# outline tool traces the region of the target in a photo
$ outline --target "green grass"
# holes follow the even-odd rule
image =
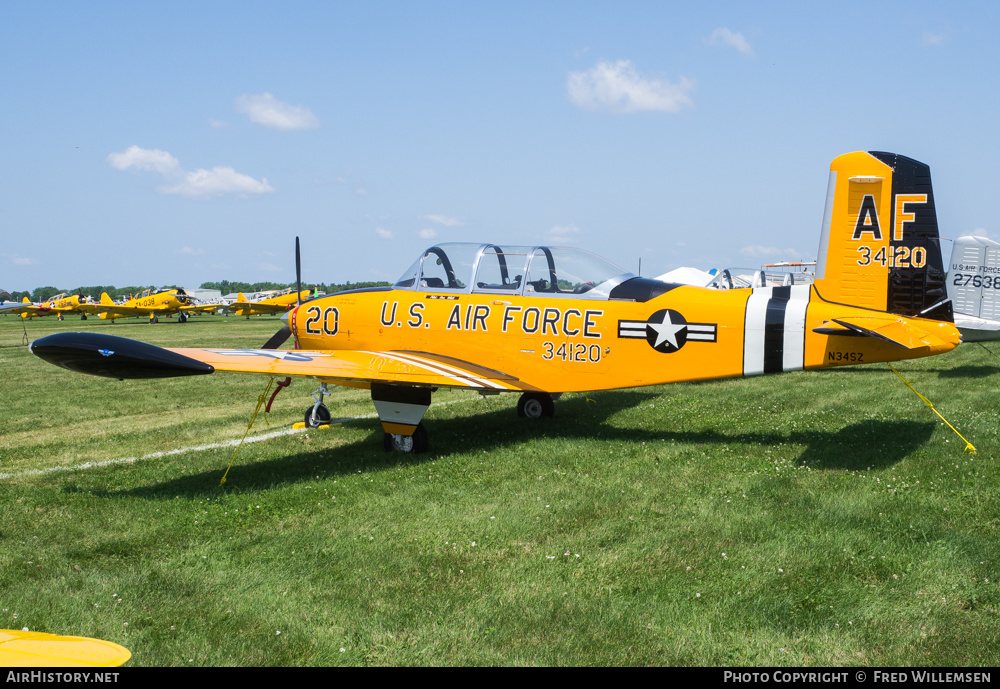
[[[267,380],[227,374],[160,381],[117,381],[74,374],[42,362],[21,347],[21,319],[0,316],[0,372],[4,399],[0,452],[0,627],[100,637],[128,646],[134,665],[441,665],[995,665],[1000,659],[997,386],[1000,361],[975,344],[899,368],[980,451],[965,455],[962,442],[883,366],[564,396],[553,419],[530,423],[515,417],[516,397],[439,391],[426,418],[432,452],[414,457],[382,453],[380,427],[373,417],[343,422],[329,430],[292,434],[243,446],[223,488],[218,485],[233,448],[198,450],[91,468],[78,466],[239,439]],[[276,318],[198,317],[187,324],[39,319],[26,325],[33,339],[58,330],[92,329],[174,346],[260,346],[281,324]],[[287,429],[303,416],[313,385],[300,379],[278,396],[268,427],[260,419],[251,434]],[[335,419],[372,415],[366,392],[344,389],[328,402]]]

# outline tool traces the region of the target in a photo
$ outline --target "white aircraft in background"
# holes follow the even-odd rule
[[[947,280],[948,297],[952,300],[955,326],[960,330],[963,342],[976,342],[1000,340],[1000,242],[978,236],[962,236],[955,240]]]

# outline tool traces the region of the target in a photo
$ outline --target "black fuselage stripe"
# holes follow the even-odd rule
[[[765,320],[763,373],[778,373],[783,371],[783,352],[785,311],[791,295],[791,286],[774,287],[767,305]]]

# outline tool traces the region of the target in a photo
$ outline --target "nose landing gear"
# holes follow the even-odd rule
[[[315,391],[311,395],[315,401],[314,405],[306,409],[304,422],[308,428],[317,428],[321,425],[328,424],[331,420],[331,415],[328,409],[323,403],[324,397],[330,394],[327,390],[327,383],[320,383],[320,387]]]

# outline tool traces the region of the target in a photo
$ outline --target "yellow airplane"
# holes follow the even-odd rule
[[[179,313],[178,321],[182,323],[187,322],[188,314],[213,310],[215,305],[194,305],[183,289],[177,289],[146,290],[142,295],[127,300],[123,303],[116,304],[107,293],[102,293],[100,302],[92,306],[93,310],[98,313],[101,319],[109,319],[113,322],[119,318],[148,316],[151,323],[157,323],[160,315]]]
[[[253,315],[284,313],[299,303],[310,298],[312,290],[297,290],[293,288],[287,288],[273,296],[256,301],[249,301],[243,293],[239,293],[236,301],[228,305],[229,310],[248,319]]]
[[[32,342],[31,352],[66,369],[119,378],[151,378],[227,371],[312,378],[321,385],[305,418],[313,426],[330,419],[322,400],[329,384],[369,389],[383,428],[385,449],[407,452],[426,451],[429,440],[422,419],[437,388],[472,389],[484,394],[519,392],[518,414],[529,419],[553,415],[557,393],[614,389],[901,360],[948,352],[960,343],[946,291],[929,167],[904,156],[881,152],[854,152],[834,159],[831,168],[815,281],[811,284],[719,290],[639,278],[588,252],[561,247],[441,244],[424,251],[392,287],[351,290],[304,302],[287,314],[287,325],[260,349],[168,349],[97,333],[59,333]],[[294,350],[276,349],[294,336]]]
[[[88,315],[96,312],[85,296],[79,294],[75,295],[69,295],[61,293],[40,304],[32,304],[27,297],[23,298],[22,303],[26,307],[21,313],[22,318],[32,318],[53,315],[61,316],[77,313],[81,314],[81,319],[86,320]]]

